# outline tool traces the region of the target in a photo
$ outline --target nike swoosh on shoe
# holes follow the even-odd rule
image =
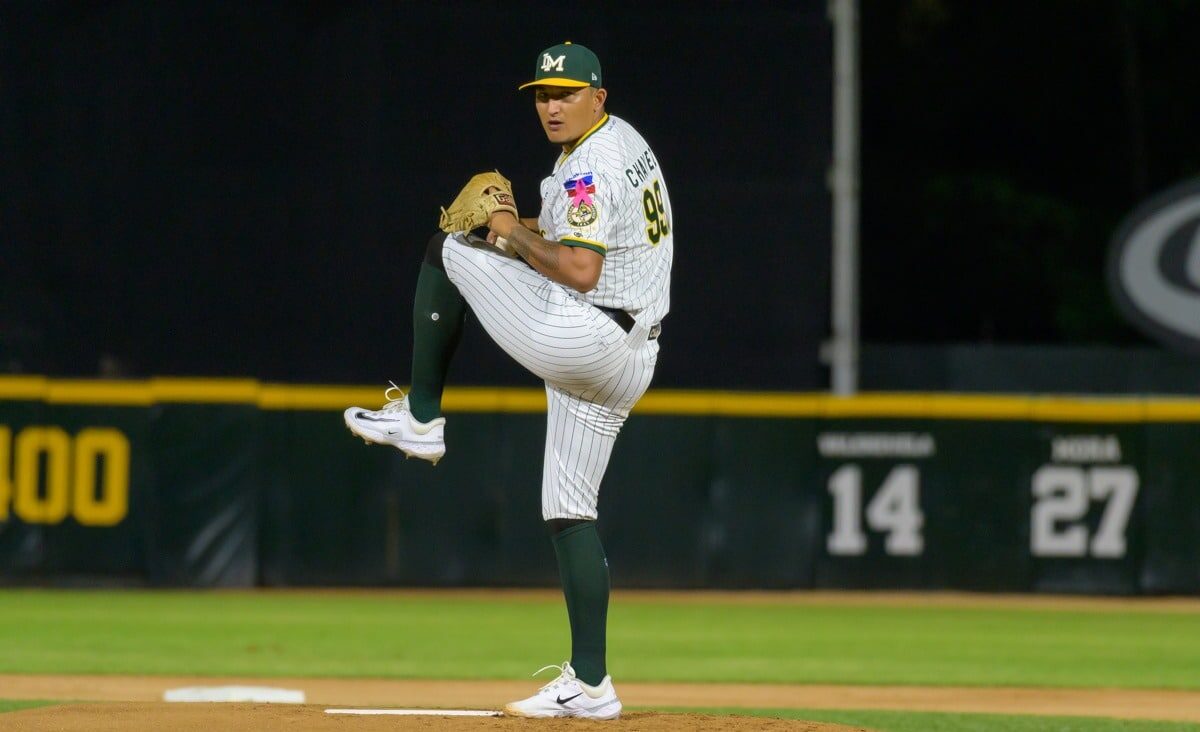
[[[364,413],[360,413],[354,416],[357,419],[365,421],[378,422],[391,422],[393,423],[401,421],[396,419],[380,418],[375,418],[368,416]]]

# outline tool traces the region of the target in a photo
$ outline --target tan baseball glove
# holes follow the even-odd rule
[[[511,182],[498,172],[498,171],[477,174],[468,181],[448,207],[441,209],[439,228],[448,233],[470,231],[477,228],[487,226],[490,216],[497,211],[508,211],[515,217],[519,217],[512,190]]]

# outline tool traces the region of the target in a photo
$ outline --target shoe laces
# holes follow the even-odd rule
[[[378,411],[382,413],[391,413],[403,411],[407,410],[405,402],[406,395],[394,382],[389,380],[390,387],[385,390],[385,399],[388,402]],[[395,397],[390,396],[394,391],[398,395]]]
[[[532,674],[532,676],[536,676],[549,669],[555,669],[560,672],[559,676],[542,687],[538,692],[551,690],[564,685],[576,679],[575,673],[567,660],[560,665],[553,664],[545,666]]]

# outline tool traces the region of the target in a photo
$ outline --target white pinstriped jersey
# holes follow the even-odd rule
[[[631,125],[616,116],[606,115],[557,161],[552,175],[542,181],[539,226],[547,238],[569,245],[590,248],[606,257],[596,289],[578,297],[594,305],[626,310],[645,328],[660,322],[670,309],[669,284],[673,253],[673,219],[671,205],[661,167],[647,143]]]

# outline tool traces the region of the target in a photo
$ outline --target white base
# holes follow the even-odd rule
[[[267,687],[243,686],[196,686],[171,689],[164,692],[164,701],[171,702],[248,702],[301,704],[305,702],[305,693],[301,690],[295,690]]]

